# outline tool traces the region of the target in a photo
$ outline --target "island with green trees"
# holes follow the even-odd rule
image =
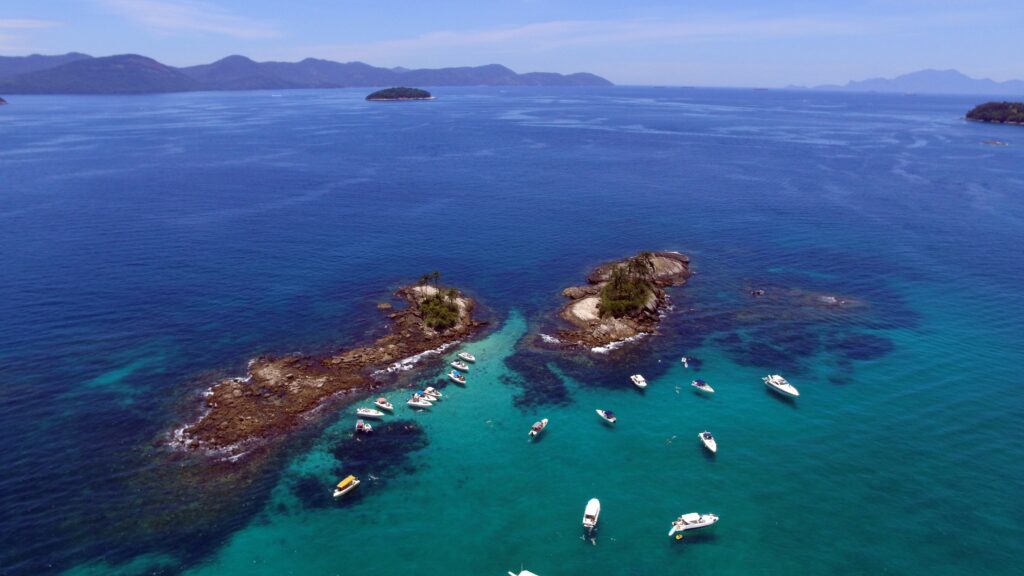
[[[394,101],[417,100],[430,100],[434,99],[430,92],[418,88],[400,87],[394,87],[383,89],[372,93],[366,97],[366,101]]]
[[[642,252],[632,257],[598,266],[587,278],[588,285],[566,288],[562,294],[571,301],[563,307],[559,315],[573,327],[559,332],[558,341],[570,346],[581,346],[600,351],[606,346],[655,332],[664,312],[672,304],[664,288],[683,285],[690,276],[689,257],[677,252]]]
[[[328,403],[337,408],[364,399],[371,391],[383,385],[389,374],[398,374],[408,369],[422,356],[440,352],[455,343],[470,337],[484,326],[472,317],[476,302],[455,288],[440,285],[440,272],[425,274],[415,285],[400,288],[394,295],[406,306],[388,314],[389,331],[372,342],[326,353],[314,354],[294,353],[282,356],[261,356],[250,360],[245,377],[226,378],[214,383],[203,396],[202,415],[195,421],[176,430],[173,435],[175,445],[185,448],[205,450],[228,455],[240,454],[258,444],[268,443],[284,437],[286,433],[316,420],[317,415],[333,413],[320,408]],[[392,310],[389,304],[380,310]]]
[[[967,113],[966,118],[974,121],[998,123],[1024,125],[1024,103],[1018,102],[988,102],[975,107]]]

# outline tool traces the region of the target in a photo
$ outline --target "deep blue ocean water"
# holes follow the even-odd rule
[[[540,574],[965,574],[1018,574],[1024,555],[1024,399],[1019,368],[1024,361],[1024,128],[963,122],[974,98],[620,87],[604,89],[443,89],[432,103],[366,103],[360,90],[221,93],[119,97],[20,97],[0,109],[0,555],[1,574],[501,574],[523,566]],[[207,480],[178,481],[196,462],[166,447],[167,433],[194,415],[200,392],[218,376],[239,374],[256,354],[326,350],[362,341],[385,325],[375,306],[395,288],[432,270],[479,298],[494,329],[468,346],[481,357],[469,380],[428,415],[399,410],[369,444],[353,443],[351,414],[324,414],[323,425],[263,469],[241,497],[199,519],[175,514],[202,499]],[[610,355],[568,359],[533,348],[531,334],[553,330],[547,315],[594,264],[647,249],[690,253],[696,276],[681,290],[660,334]],[[714,531],[676,544],[665,536],[672,518],[689,511],[719,513]],[[591,496],[604,503],[596,547],[580,539],[579,517]],[[783,402],[765,391],[759,376],[780,371],[802,390],[797,403]],[[373,475],[350,501],[332,502],[329,487],[351,469]],[[713,460],[701,452],[696,433],[714,430],[721,450]],[[718,391],[712,399],[696,398],[687,386],[694,376],[708,379]],[[542,442],[526,443],[528,425],[542,416],[553,422]],[[601,426],[592,409],[614,409],[621,417],[615,430]],[[403,385],[435,381],[441,367],[434,361]],[[652,384],[638,395],[625,378],[641,370]],[[838,309],[818,305],[820,295],[838,295],[854,304]],[[683,353],[700,359],[699,373],[678,364]],[[749,298],[753,287],[768,289],[764,299]]]

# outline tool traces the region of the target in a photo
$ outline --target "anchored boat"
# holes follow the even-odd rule
[[[423,397],[418,394],[414,394],[412,398],[408,402],[407,400],[407,405],[418,408],[428,408],[432,406],[432,402]]]
[[[355,432],[358,433],[367,434],[372,433],[373,429],[371,425],[360,418],[356,423],[355,428]]]
[[[630,377],[630,379],[637,388],[643,389],[647,387],[647,382],[643,376],[639,374],[635,374]]]
[[[799,397],[799,391],[784,378],[780,375],[776,374],[772,374],[761,378],[768,387],[768,388],[783,395],[791,397]]]
[[[346,494],[360,484],[360,480],[353,475],[350,475],[338,483],[333,493],[333,497],[336,498]]]
[[[691,385],[697,390],[709,394],[714,394],[714,389],[708,384],[703,380],[698,379],[693,381]]]
[[[459,358],[467,362],[472,363],[476,363],[476,357],[472,354],[468,352],[462,352],[458,354]]]
[[[617,421],[617,418],[612,411],[608,411],[599,409],[595,409],[598,416],[608,423],[613,424]]]
[[[598,499],[594,498],[587,503],[582,523],[585,530],[589,533],[594,530],[598,522],[600,511],[600,503]]]
[[[549,421],[546,417],[538,422],[534,423],[531,427],[529,434],[529,436],[534,437],[538,436],[542,432],[543,432],[548,424]]]
[[[367,408],[357,408],[356,413],[359,416],[366,418],[381,418],[385,416],[384,412],[375,409]]]
[[[373,403],[377,406],[383,410],[389,411],[393,411],[393,406],[386,398],[380,397]]]
[[[426,395],[432,396],[440,400],[444,395],[434,387],[427,387],[424,391]]]
[[[466,377],[457,371],[453,370],[447,375],[451,380],[459,384],[466,385]]]
[[[457,360],[450,363],[451,366],[457,370],[464,372],[469,372],[469,365],[465,362]]]
[[[719,521],[718,515],[710,514],[689,513],[681,515],[677,520],[672,523],[672,527],[668,534],[671,538],[674,536],[677,540],[682,539],[684,531],[699,529],[711,526]]]
[[[707,431],[698,434],[698,436],[706,448],[712,453],[717,453],[717,444],[715,439],[711,433]]]

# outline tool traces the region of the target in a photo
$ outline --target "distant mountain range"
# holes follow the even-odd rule
[[[1014,80],[999,82],[988,79],[974,79],[955,70],[939,70],[927,69],[903,75],[890,79],[876,78],[859,81],[851,81],[844,85],[826,85],[814,87],[820,90],[866,92],[886,92],[928,94],[1004,95],[1024,96],[1024,81]]]
[[[299,62],[256,62],[244,56],[230,56],[209,64],[178,68],[168,66],[144,56],[130,54],[95,58],[85,54],[71,53],[59,56],[0,57],[0,94],[128,94],[236,90],[407,86],[612,86],[608,80],[589,73],[563,74],[538,72],[519,74],[501,65],[431,69],[380,68],[360,62],[344,63],[308,58]]]

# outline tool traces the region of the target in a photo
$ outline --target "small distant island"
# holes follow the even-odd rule
[[[394,87],[383,89],[372,93],[366,97],[366,101],[393,101],[416,100],[429,100],[434,99],[430,92],[418,88],[400,87]]]
[[[560,317],[573,325],[573,329],[560,330],[558,341],[571,346],[583,346],[599,352],[604,347],[655,332],[664,311],[670,307],[670,301],[664,287],[683,285],[691,275],[688,256],[677,252],[642,252],[634,256],[599,266],[587,277],[588,285],[566,288],[562,295],[571,300],[560,312]]]
[[[1009,124],[1024,125],[1024,103],[1018,102],[988,102],[975,107],[966,114],[966,118],[970,120],[984,122]]]

